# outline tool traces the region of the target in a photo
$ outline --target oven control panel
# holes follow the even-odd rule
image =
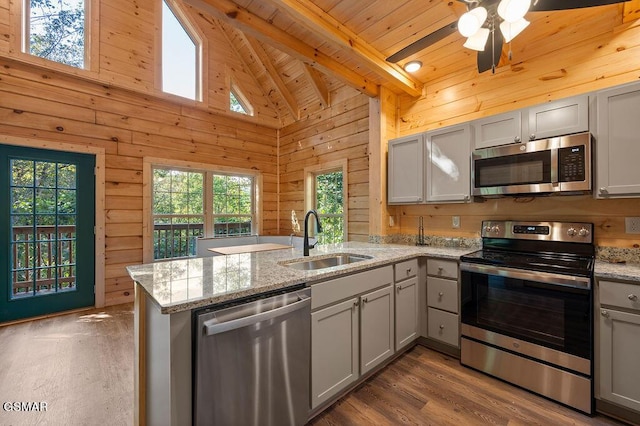
[[[481,232],[482,238],[499,238],[566,242],[593,243],[593,223],[567,222],[531,222],[509,221],[483,221]]]
[[[528,234],[545,235],[549,235],[550,230],[550,226],[530,225],[513,225],[513,234]]]

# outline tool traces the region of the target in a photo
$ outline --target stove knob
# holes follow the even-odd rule
[[[491,230],[494,234],[499,234],[500,232],[500,227],[496,225],[492,227]]]
[[[578,231],[578,235],[582,237],[585,237],[589,235],[589,230],[583,227]]]
[[[488,234],[489,233],[491,232],[491,226],[488,225],[484,227],[484,232]]]
[[[575,228],[572,227],[567,230],[567,235],[571,236],[575,236],[577,232]]]

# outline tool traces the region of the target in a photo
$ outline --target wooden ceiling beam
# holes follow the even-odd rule
[[[294,97],[286,86],[265,50],[257,39],[244,35],[241,35],[245,38],[251,51],[264,68],[268,76],[271,80],[284,100],[287,107],[293,117],[297,122],[300,118],[300,110],[297,102]]]
[[[233,26],[241,31],[254,37],[259,40],[275,47],[289,55],[340,79],[370,97],[376,97],[378,93],[378,86],[363,76],[344,66],[329,56],[320,52],[296,38],[229,0],[184,0],[184,2],[191,5],[199,10]]]
[[[310,0],[270,0],[277,8],[285,12],[296,22],[323,39],[327,40],[340,49],[349,51],[360,61],[365,63],[370,70],[386,81],[388,86],[395,91],[405,93],[415,97],[422,94],[423,84],[403,70],[399,65],[390,63],[385,60],[386,56],[362,39],[355,33],[347,28],[325,12]]]
[[[327,87],[319,72],[315,69],[307,64],[304,64],[304,69],[307,76],[323,108],[330,106],[329,92]]]

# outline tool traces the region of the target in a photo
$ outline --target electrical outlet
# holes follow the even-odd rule
[[[625,232],[629,234],[640,234],[640,217],[625,217]]]
[[[456,228],[456,229],[460,227],[460,216],[452,216],[452,228]]]

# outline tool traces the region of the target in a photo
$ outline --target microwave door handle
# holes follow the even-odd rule
[[[559,173],[558,153],[558,149],[550,149],[550,165],[551,163],[550,172],[550,177],[551,183],[553,187],[557,187],[559,183],[558,173]]]

